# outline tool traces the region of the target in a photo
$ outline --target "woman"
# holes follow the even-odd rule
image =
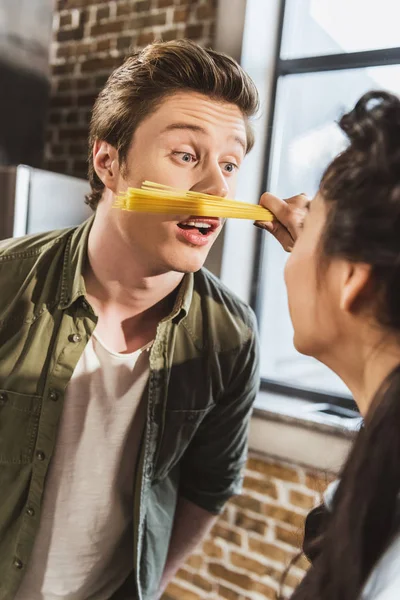
[[[291,600],[400,600],[400,220],[400,100],[387,92],[372,92],[363,96],[352,111],[341,119],[340,125],[350,140],[349,147],[330,164],[322,178],[319,192],[312,202],[301,233],[286,266],[285,277],[288,291],[290,312],[294,328],[294,344],[301,353],[314,356],[338,374],[350,389],[364,418],[364,424],[342,473],[338,489],[328,491],[326,503],[329,514],[324,532],[316,540],[312,549],[313,565]]]

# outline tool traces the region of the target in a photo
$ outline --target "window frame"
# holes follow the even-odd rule
[[[341,53],[286,59],[281,58],[282,43],[286,6],[286,0],[281,0],[278,25],[278,32],[275,51],[275,62],[272,87],[270,97],[270,109],[268,117],[268,134],[264,150],[263,171],[259,197],[270,187],[272,167],[271,154],[274,141],[276,109],[278,86],[279,79],[288,75],[294,75],[382,66],[400,65],[400,47],[388,48],[345,53]],[[260,387],[261,391],[278,394],[295,398],[306,399],[312,402],[327,402],[345,408],[355,409],[356,405],[350,394],[337,394],[288,384],[283,381],[262,377]],[[265,292],[265,232],[258,229],[255,236],[254,257],[252,283],[250,294],[250,303],[260,323],[262,315],[263,296]]]

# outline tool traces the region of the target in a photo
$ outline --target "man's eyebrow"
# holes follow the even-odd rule
[[[165,132],[177,130],[187,130],[207,135],[207,131],[202,127],[198,125],[191,124],[185,123],[181,123],[173,123],[167,126],[163,131],[163,133]],[[239,136],[232,135],[231,138],[232,139],[241,145],[246,154],[247,148],[247,143]]]
[[[164,132],[176,130],[188,130],[201,133],[203,134],[207,134],[206,130],[202,127],[197,125],[185,123],[173,123],[169,125],[162,131]]]

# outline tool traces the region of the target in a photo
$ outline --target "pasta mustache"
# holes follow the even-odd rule
[[[118,195],[114,203],[114,207],[124,210],[151,213],[182,214],[194,216],[246,219],[264,221],[273,221],[273,216],[270,211],[260,206],[193,191],[187,191],[151,182],[145,181],[140,188],[128,188],[127,191]]]

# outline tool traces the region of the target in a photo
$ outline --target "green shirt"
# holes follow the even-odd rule
[[[132,563],[137,597],[141,600],[154,600],[165,563],[177,499],[181,495],[211,513],[219,513],[227,499],[241,490],[241,471],[246,459],[248,427],[252,404],[258,389],[258,350],[255,320],[252,311],[206,270],[184,276],[172,314],[159,323],[150,356],[146,425],[141,446],[141,456],[136,469],[135,493],[132,508],[134,536]],[[57,439],[57,430],[67,386],[85,346],[96,326],[97,318],[86,299],[82,270],[87,254],[87,242],[93,218],[79,227],[0,242],[0,600],[12,600],[24,574],[38,529],[47,473]]]

